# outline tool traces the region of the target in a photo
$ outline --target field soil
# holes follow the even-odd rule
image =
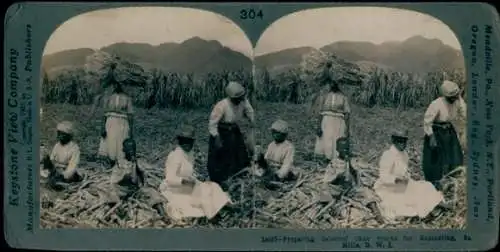
[[[201,179],[207,178],[205,168],[208,145],[208,132],[207,127],[210,108],[202,109],[136,109],[134,134],[140,155],[155,166],[154,170],[148,172],[156,177],[149,182],[156,187],[163,178],[163,166],[166,156],[175,146],[175,138],[179,125],[186,123],[196,126],[196,155],[197,159],[196,170]],[[410,159],[410,167],[414,179],[421,179],[420,165],[423,136],[422,124],[424,109],[411,109],[401,110],[375,107],[369,108],[352,105],[352,121],[351,138],[353,152],[375,169],[378,159],[384,150],[389,147],[390,133],[395,128],[409,129],[410,138],[408,148]],[[98,149],[102,112],[98,111],[95,116],[89,115],[90,106],[75,106],[64,104],[45,104],[41,127],[41,145],[48,150],[55,143],[56,134],[55,130],[57,123],[63,120],[70,120],[76,123],[76,139],[82,152],[81,171],[87,174],[87,178],[96,181],[106,181],[108,171],[101,172],[94,161],[89,161]],[[296,166],[310,174],[321,167],[312,156],[315,140],[315,125],[309,119],[306,106],[281,103],[255,103],[257,126],[255,133],[256,142],[264,148],[271,142],[269,128],[274,120],[282,119],[288,122],[290,127],[289,139],[296,145]],[[66,210],[57,210],[57,206],[67,204],[71,200],[77,201],[84,197],[82,192],[78,198],[65,195],[58,199],[49,199],[42,194],[42,201],[54,201],[52,207],[41,207],[42,227],[100,227],[107,226],[136,227],[150,226],[159,227],[173,226],[181,224],[162,224],[158,222],[136,220],[114,224],[103,221],[98,223],[70,220],[72,215]],[[405,222],[393,226],[397,227],[460,228],[465,226],[466,207],[465,196],[466,188],[455,188],[459,186],[465,186],[463,174],[462,177],[454,180],[455,189],[451,196],[455,202],[455,210],[446,213],[431,225],[426,224]],[[73,208],[87,208],[77,219],[83,219],[85,214],[91,216],[88,203],[74,203]],[[214,224],[192,223],[188,225],[209,226]],[[309,176],[310,179],[319,180],[319,176]],[[304,180],[303,184],[319,182]],[[228,222],[224,226],[230,227],[236,225]],[[83,186],[77,186],[76,191],[81,191]],[[109,208],[102,213],[109,215]],[[138,218],[136,213],[131,213]]]

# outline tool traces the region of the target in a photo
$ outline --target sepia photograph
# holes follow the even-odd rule
[[[144,7],[99,10],[73,17],[58,27],[47,42],[43,55],[42,70],[40,178],[41,228],[156,228],[205,226],[212,227],[244,227],[247,211],[238,211],[241,190],[229,182],[251,162],[253,113],[249,100],[253,96],[252,67],[252,46],[242,30],[227,18],[211,12],[186,8]]]
[[[374,7],[335,7],[304,10],[286,15],[272,23],[262,34],[254,47],[241,28],[227,18],[212,12],[188,8],[158,7],[129,7],[93,11],[76,16],[61,24],[47,41],[41,65],[40,228],[257,228],[302,229],[379,228],[462,229],[466,226],[467,205],[466,170],[466,84],[465,62],[458,39],[448,26],[432,16],[402,9]]]
[[[368,7],[337,7],[305,10],[282,17],[268,27],[259,39],[255,48],[256,100],[266,102],[258,108],[256,142],[267,148],[264,160],[275,165],[273,181],[281,182],[273,196],[265,192],[268,204],[261,209],[263,222],[278,228],[311,228],[320,229],[343,228],[464,228],[466,224],[466,181],[464,157],[466,152],[465,63],[460,44],[452,30],[438,19],[417,12],[392,8]],[[266,188],[258,187],[255,191],[266,192]]]

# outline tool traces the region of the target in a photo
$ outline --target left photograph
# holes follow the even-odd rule
[[[40,228],[170,228],[174,227],[245,228],[250,227],[252,212],[242,210],[250,201],[246,196],[253,188],[239,181],[247,181],[245,172],[251,165],[255,151],[254,136],[254,87],[252,75],[252,46],[243,31],[229,19],[211,12],[188,8],[144,7],[130,7],[95,11],[76,16],[61,24],[53,33],[46,44],[41,67],[40,188]]]

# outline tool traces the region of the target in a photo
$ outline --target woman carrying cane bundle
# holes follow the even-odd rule
[[[105,141],[105,151],[106,155],[113,164],[118,160],[124,158],[124,154],[122,146],[125,139],[129,138],[133,138],[133,108],[132,99],[125,93],[120,84],[115,83],[114,90],[110,97],[106,100],[105,109],[105,114],[103,120],[101,136]]]
[[[341,91],[339,85],[339,81],[329,77],[325,79],[325,84],[330,84],[330,89],[327,94],[319,96],[315,106],[318,106],[320,111],[319,113],[320,119],[318,120],[317,137],[315,148],[315,154],[325,158],[327,162],[337,157],[336,142],[340,137],[349,137],[349,118],[351,111],[349,102],[346,96]]]

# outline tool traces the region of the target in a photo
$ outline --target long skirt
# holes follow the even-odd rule
[[[239,127],[235,124],[219,123],[218,130],[222,145],[218,150],[215,145],[215,138],[210,135],[207,167],[210,179],[210,180],[219,184],[223,182],[233,175],[250,165],[250,158],[243,134],[241,132]]]
[[[406,186],[393,184],[394,185],[383,185],[378,182],[375,186],[375,191],[380,199],[380,208],[383,216],[388,219],[393,220],[398,217],[412,217],[417,216],[424,219],[438,204],[444,200],[443,194],[436,190],[430,182],[410,180]]]
[[[448,173],[453,169],[464,164],[464,157],[462,149],[455,129],[451,123],[435,123],[433,126],[433,132],[435,136],[437,144],[437,148],[430,148],[430,137],[425,135],[424,141],[422,163],[425,179],[430,182],[435,183],[439,181]]]
[[[109,116],[106,121],[106,128],[107,134],[104,142],[105,146],[101,142],[100,151],[101,152],[105,149],[106,156],[115,161],[119,159],[124,158],[123,145],[124,140],[129,137],[130,130],[129,123],[128,119],[124,117]]]
[[[330,160],[336,158],[337,154],[336,147],[336,142],[338,138],[346,136],[346,124],[344,118],[339,116],[335,116],[325,115],[322,120],[321,126],[322,130],[322,136],[317,138],[315,148],[315,154],[325,157]]]
[[[206,217],[209,219],[213,218],[226,204],[231,203],[229,196],[222,190],[218,184],[211,182],[197,182],[192,190],[174,190],[170,189],[164,180],[160,185],[160,193],[168,200],[167,207],[167,214],[172,218],[178,220],[188,218]]]

